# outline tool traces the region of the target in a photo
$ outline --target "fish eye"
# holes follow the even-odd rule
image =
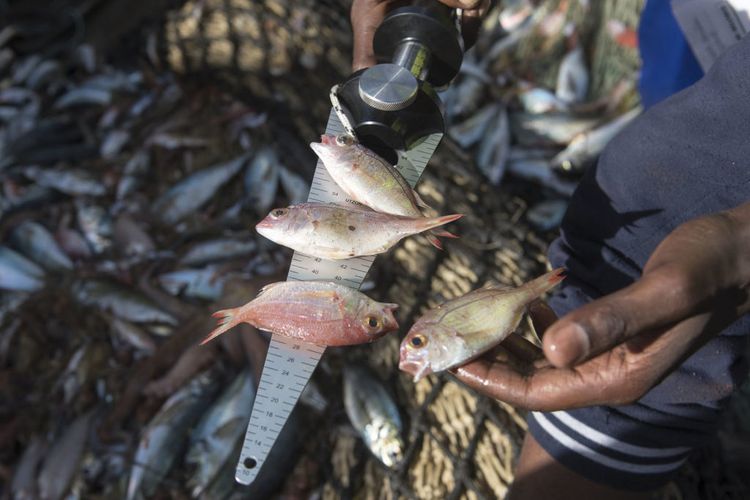
[[[380,322],[377,317],[372,316],[370,316],[366,318],[368,326],[371,328],[376,328],[380,326]]]
[[[284,216],[289,211],[286,209],[276,209],[271,212],[271,216],[274,218],[278,218]]]
[[[337,145],[342,146],[350,146],[354,144],[354,138],[349,135],[341,134],[343,135],[338,135],[335,140]]]
[[[422,335],[416,335],[410,339],[409,344],[411,346],[415,348],[420,348],[424,347],[427,343],[427,338]]]

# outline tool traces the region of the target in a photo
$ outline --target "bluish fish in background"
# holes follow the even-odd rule
[[[193,426],[219,389],[219,378],[217,369],[208,369],[195,377],[185,386],[166,400],[159,411],[142,431],[140,442],[134,456],[128,483],[126,496],[127,500],[133,500],[150,497],[174,464],[184,446],[189,429]]]
[[[31,292],[39,290],[44,286],[44,271],[34,263],[16,252],[5,246],[0,246],[0,289],[15,291],[27,291]]]
[[[268,212],[275,200],[278,187],[281,166],[277,153],[270,147],[263,147],[257,151],[248,165],[244,175],[245,201],[246,206],[252,210],[256,215],[261,215]]]
[[[214,197],[217,191],[243,168],[248,159],[245,154],[237,158],[220,164],[197,171],[176,184],[159,197],[152,206],[152,213],[165,224],[175,224],[197,210]]]
[[[188,486],[194,499],[200,497],[211,481],[219,473],[219,469],[227,463],[238,440],[243,437],[250,417],[255,397],[255,381],[249,370],[242,370],[208,410],[203,415],[192,432],[188,452],[185,458],[186,463],[195,468],[189,479]]]
[[[371,372],[363,366],[353,365],[347,365],[343,371],[343,396],[346,412],[352,425],[358,432],[371,452],[385,465],[392,468],[397,467],[402,460],[405,449],[404,441],[402,436],[403,428],[398,408],[393,398],[380,380]]]
[[[69,258],[59,246],[57,242],[49,231],[39,223],[31,221],[25,221],[14,228],[11,234],[11,242],[19,251],[28,256],[45,268],[51,271],[66,271],[73,269],[73,264]]]
[[[81,304],[98,307],[122,319],[138,323],[147,322],[165,323],[171,325],[176,325],[177,321],[173,316],[163,311],[154,303],[137,291],[112,281],[97,279],[77,280],[72,287],[73,294]]]

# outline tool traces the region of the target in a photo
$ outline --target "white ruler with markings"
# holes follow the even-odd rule
[[[257,475],[325,350],[324,347],[309,344],[278,335],[273,335],[270,344],[235,476],[239,483],[250,484]],[[373,256],[334,261],[306,256],[295,252],[288,275],[288,280],[332,280],[358,290],[374,260]],[[414,187],[442,138],[442,134],[432,134],[400,158],[397,168],[407,181]],[[338,203],[352,203],[329,176],[320,159],[317,164],[308,199],[309,202]],[[336,135],[345,131],[332,109],[326,129],[326,134]]]

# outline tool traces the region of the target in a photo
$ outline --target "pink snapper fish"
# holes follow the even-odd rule
[[[414,376],[415,383],[428,374],[450,369],[466,363],[496,346],[517,328],[528,305],[563,280],[564,269],[558,268],[516,288],[491,286],[472,291],[428,311],[415,323],[401,343],[399,368]]]
[[[398,328],[398,324],[393,314],[399,305],[374,301],[362,293],[349,287],[326,281],[284,281],[268,285],[262,289],[255,299],[240,307],[217,311],[211,316],[219,318],[219,325],[203,340],[204,344],[241,323],[247,323],[261,330],[294,338],[313,344],[324,346],[339,346],[369,343]]]
[[[310,146],[321,160],[334,182],[352,199],[378,212],[415,218],[424,217],[422,210],[430,208],[407,182],[397,168],[375,153],[347,135],[321,135],[321,143],[311,143]],[[442,245],[438,237],[457,238],[455,234],[442,230],[432,230],[430,234],[424,235],[433,246],[442,250]]]
[[[457,214],[433,218],[414,218],[380,213],[365,208],[319,203],[306,203],[283,208],[275,209],[256,226],[257,231],[265,237],[277,243],[310,256],[335,260],[384,253],[405,237],[425,231],[456,220],[463,215]]]

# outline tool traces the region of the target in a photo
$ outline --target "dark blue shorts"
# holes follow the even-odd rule
[[[647,110],[608,146],[596,167],[587,172],[571,201],[558,238],[550,247],[549,258],[553,267],[565,266],[570,274],[549,304],[560,316],[592,300],[625,287],[637,280],[645,263],[659,242],[681,223],[700,216],[732,208],[750,200],[750,36],[725,53],[702,80]],[[615,407],[596,407],[549,413],[532,412],[528,419],[530,432],[543,447],[561,463],[589,479],[621,489],[646,490],[663,485],[696,447],[702,446],[713,436],[720,413],[732,392],[748,376],[747,351],[750,328],[750,316],[746,315],[704,346],[635,404]]]

